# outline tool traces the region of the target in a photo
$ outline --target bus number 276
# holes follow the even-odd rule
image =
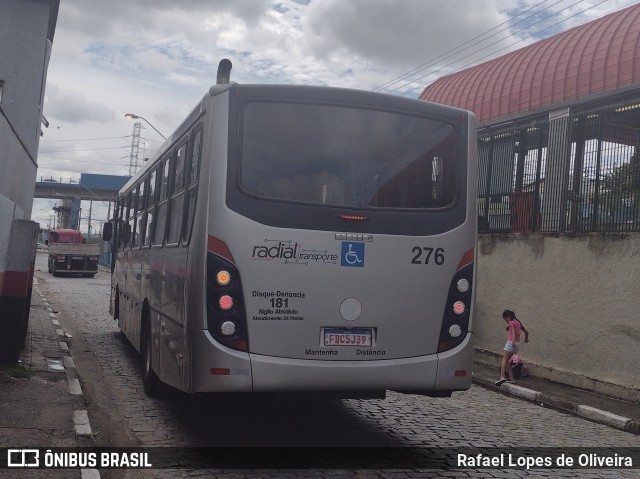
[[[416,246],[412,248],[412,252],[416,255],[412,258],[411,264],[429,264],[431,260],[437,265],[443,265],[445,260],[444,249],[442,248],[422,247]]]

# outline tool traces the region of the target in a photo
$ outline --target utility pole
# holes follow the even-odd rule
[[[140,136],[142,123],[138,121],[134,123],[132,136],[130,158],[129,171],[129,175],[132,176],[137,172],[138,166],[139,150]]]
[[[90,200],[89,212],[88,219],[88,226],[87,228],[88,240],[91,236],[91,229],[92,211],[92,200]]]

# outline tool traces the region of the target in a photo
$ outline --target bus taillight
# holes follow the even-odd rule
[[[457,324],[453,324],[449,329],[449,335],[453,338],[457,338],[461,336],[462,332],[462,328]]]
[[[234,302],[232,297],[228,295],[222,295],[218,300],[218,305],[221,310],[226,311],[230,310],[233,306]]]
[[[463,255],[456,272],[451,282],[447,299],[446,306],[443,317],[438,344],[438,353],[452,349],[461,343],[467,335],[469,327],[471,302],[472,300],[472,287],[474,259],[474,251],[471,249]]]
[[[234,322],[232,321],[226,321],[221,324],[220,328],[221,332],[224,336],[231,336],[235,334],[237,328]]]
[[[456,284],[458,291],[462,293],[466,293],[469,289],[470,285],[470,283],[466,278],[462,278],[458,280]]]
[[[219,255],[209,251],[207,255],[207,328],[213,338],[221,344],[229,348],[242,351],[248,351],[248,342],[245,309],[242,300],[243,296],[239,273],[233,264]]]
[[[231,276],[229,272],[225,270],[221,270],[217,272],[216,277],[216,282],[221,286],[225,286],[229,284],[231,280]]]

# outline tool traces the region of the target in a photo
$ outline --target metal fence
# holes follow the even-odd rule
[[[479,232],[503,232],[524,233],[540,231],[566,233],[601,231],[640,231],[640,98],[614,107],[577,111],[573,108],[559,111],[537,121],[508,129],[478,130],[479,187],[478,192]]]

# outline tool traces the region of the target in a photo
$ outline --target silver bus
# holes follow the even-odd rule
[[[125,335],[142,356],[144,390],[152,395],[162,382],[187,393],[323,393],[337,397],[384,397],[387,390],[446,397],[469,388],[471,383],[476,233],[476,129],[474,116],[467,111],[402,97],[340,88],[274,85],[248,85],[229,82],[230,62],[222,60],[217,82],[161,148],[121,190],[112,225],[103,233],[113,244],[111,312]]]

